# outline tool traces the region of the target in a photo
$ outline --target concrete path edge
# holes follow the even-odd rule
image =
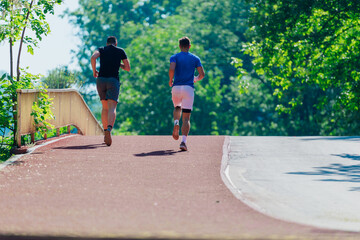
[[[6,167],[12,164],[17,161],[22,157],[26,155],[30,154],[39,148],[58,141],[63,139],[73,137],[78,135],[74,134],[71,134],[73,135],[69,135],[62,137],[62,136],[52,140],[46,141],[43,143],[39,145],[29,148],[27,152],[23,154],[15,155],[14,155],[4,162],[0,164],[0,171],[4,169]]]
[[[273,218],[275,217],[271,216],[270,216],[265,213],[266,211],[259,206],[252,202],[247,200],[243,194],[240,189],[238,189],[232,181],[229,172],[230,166],[229,166],[231,147],[231,138],[230,136],[226,136],[224,141],[223,148],[223,152],[221,164],[220,173],[222,180],[226,186],[232,193],[235,197],[254,210],[260,213]],[[282,219],[275,218],[275,219],[282,220]]]

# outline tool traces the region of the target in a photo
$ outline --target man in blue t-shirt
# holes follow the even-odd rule
[[[111,131],[113,127],[115,121],[116,115],[116,108],[118,100],[120,87],[119,74],[119,70],[120,68],[126,71],[130,71],[130,65],[129,61],[125,52],[122,48],[117,47],[117,40],[115,36],[111,36],[107,38],[107,43],[105,47],[101,47],[96,50],[93,54],[91,58],[91,64],[93,72],[93,76],[96,78],[97,86],[97,90],[102,104],[102,108],[101,119],[103,124],[105,137],[104,136],[104,141],[109,147],[112,142],[111,135]],[[100,66],[99,73],[96,69],[96,59],[100,57]]]
[[[179,45],[181,52],[180,52],[170,57],[169,82],[169,86],[172,87],[172,99],[174,106],[173,116],[174,116],[173,138],[178,141],[179,137],[179,128],[180,130],[179,121],[182,113],[182,117],[183,121],[181,129],[182,135],[182,141],[180,145],[180,149],[187,152],[187,147],[186,143],[188,134],[190,130],[190,117],[193,106],[194,96],[194,83],[203,79],[205,75],[201,62],[199,57],[189,52],[191,46],[189,37],[184,37],[179,40]],[[195,69],[198,71],[199,75],[195,77]]]

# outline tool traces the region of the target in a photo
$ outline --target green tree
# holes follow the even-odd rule
[[[47,76],[41,79],[42,83],[46,85],[47,88],[52,89],[61,89],[75,87],[81,87],[82,83],[80,82],[78,77],[78,73],[69,70],[67,66],[61,66],[49,71]]]
[[[94,84],[95,80],[92,76],[92,72],[90,68],[90,57],[95,49],[106,44],[106,38],[113,35],[118,38],[118,45],[125,48],[137,37],[142,35],[145,28],[154,24],[159,20],[173,14],[176,8],[181,2],[181,0],[155,0],[149,1],[127,0],[120,1],[114,0],[79,0],[79,9],[72,12],[68,12],[72,23],[79,28],[78,36],[82,40],[82,44],[76,54],[82,74],[84,84]]]
[[[291,119],[296,122],[289,132],[299,135],[308,134],[312,135],[321,134],[356,134],[360,129],[358,124],[353,123],[359,119],[359,99],[360,95],[359,76],[359,61],[360,3],[354,0],[346,1],[324,0],[306,1],[284,0],[280,1],[262,0],[260,1],[248,1],[254,4],[250,21],[253,41],[245,46],[245,53],[253,57],[254,68],[258,77],[272,85],[274,95],[278,98],[277,110],[283,113],[291,113]]]
[[[1,21],[0,36],[0,42],[8,40],[10,53],[10,69],[9,74],[5,74],[0,78],[0,82],[2,86],[2,90],[0,93],[0,106],[2,115],[1,126],[2,129],[10,129],[13,133],[13,138],[9,140],[13,145],[17,127],[16,116],[17,94],[15,89],[24,88],[35,88],[33,81],[40,76],[29,74],[21,68],[20,60],[23,46],[27,46],[27,51],[32,54],[39,41],[50,32],[49,25],[45,20],[48,13],[53,14],[55,4],[61,4],[62,0],[12,0],[5,0],[0,2]],[[40,118],[46,126],[46,120],[41,112],[48,109],[49,103],[45,95],[42,107],[34,110],[34,114],[40,114]],[[14,63],[13,48],[15,42],[19,42],[19,46],[16,64],[16,76],[13,71]],[[30,31],[36,36],[34,37],[26,33]],[[3,134],[2,140],[5,139]]]
[[[130,73],[121,73],[122,85],[117,120],[115,127],[121,134],[168,134],[172,124],[172,107],[170,90],[167,85],[168,77],[169,57],[179,51],[177,39],[183,36],[189,36],[192,41],[192,46],[190,50],[201,58],[206,74],[205,78],[196,85],[195,103],[192,118],[191,134],[268,135],[284,135],[296,125],[288,115],[275,113],[274,109],[279,104],[279,100],[272,95],[274,88],[269,82],[259,77],[254,73],[245,79],[236,77],[239,66],[232,65],[233,57],[240,60],[244,69],[251,73],[252,67],[251,57],[239,51],[252,35],[247,34],[250,9],[250,5],[243,0],[213,0],[209,1],[197,0],[193,1],[184,0],[171,2],[172,7],[166,8],[163,1],[161,5],[156,5],[157,1],[142,1],[132,6],[128,0],[129,5],[120,11],[112,1],[95,2],[91,1],[83,1],[79,10],[72,14],[75,25],[80,27],[79,36],[84,39],[84,44],[79,51],[77,57],[82,66],[82,75],[87,83],[94,83],[89,62],[90,56],[95,48],[104,44],[106,36],[119,34],[119,46],[125,47],[131,63],[132,69]],[[167,13],[162,15],[155,14],[159,6]],[[99,102],[97,96],[87,94],[88,99]],[[103,12],[111,13],[103,19],[96,16]],[[241,89],[239,85],[248,86],[247,90],[240,94]],[[139,9],[146,9],[151,10],[150,14]],[[143,4],[156,4],[151,8]],[[120,23],[112,19],[122,19]],[[110,15],[117,16],[110,19]],[[92,109],[97,108],[93,104]]]
[[[49,24],[45,21],[47,13],[53,14],[55,4],[61,4],[63,0],[37,0],[39,1],[31,0],[5,0],[0,2],[0,11],[2,14],[1,18],[2,22],[0,30],[0,42],[5,41],[9,41],[10,57],[10,75],[12,79],[14,77],[13,70],[13,47],[15,42],[19,42],[19,45],[16,68],[16,80],[19,81],[21,72],[20,67],[21,67],[20,62],[23,44],[27,47],[27,51],[32,54],[34,49],[38,44],[38,41],[41,41],[42,37],[47,35],[50,31]],[[35,34],[35,38],[25,32],[28,29]]]

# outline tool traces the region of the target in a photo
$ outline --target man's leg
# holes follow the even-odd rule
[[[182,130],[182,135],[186,137],[187,136],[188,136],[190,129],[190,119],[191,113],[189,113],[183,112],[183,114],[182,121],[183,119],[182,125],[181,132]],[[186,140],[185,141],[186,143]]]
[[[183,86],[183,95],[184,95],[182,103],[182,119],[183,119],[181,132],[182,130],[182,141],[180,145],[180,149],[186,151],[187,151],[186,141],[190,130],[190,118],[193,106],[194,98],[194,90],[195,89],[190,86]]]
[[[107,103],[108,110],[107,121],[107,125],[105,133],[105,143],[109,146],[112,144],[111,131],[113,127],[115,121],[116,115],[116,110],[117,102],[113,100],[108,100]]]
[[[182,99],[181,90],[181,86],[174,86],[172,89],[172,100],[174,107],[173,115],[174,119],[173,135],[172,133],[172,135],[175,140],[178,140],[179,138],[179,131],[180,125],[179,127],[179,122],[181,115],[181,105]]]
[[[187,141],[187,137],[189,133],[190,129],[190,123],[191,109],[189,112],[189,109],[183,109],[182,120],[183,120],[181,129],[182,135],[182,141],[180,145],[180,149],[184,150],[185,151],[187,150],[186,141]]]
[[[101,100],[102,105],[102,109],[101,118],[104,130],[106,130],[108,125],[108,111],[109,113],[108,105],[108,101],[106,100]]]
[[[174,124],[173,133],[172,135],[175,140],[178,140],[179,136],[179,122],[181,115],[181,107],[177,106],[178,107],[175,107],[173,112],[174,120]]]
[[[111,126],[111,128],[112,128],[115,122],[116,116],[116,110],[117,102],[113,100],[108,100],[108,118],[107,123],[108,121],[108,125],[107,127]]]

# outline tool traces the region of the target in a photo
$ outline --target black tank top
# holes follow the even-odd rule
[[[121,60],[127,59],[127,55],[123,49],[112,45],[107,45],[109,46],[102,47],[97,50],[100,52],[100,64],[99,77],[113,77],[119,79],[119,70],[121,62]]]

